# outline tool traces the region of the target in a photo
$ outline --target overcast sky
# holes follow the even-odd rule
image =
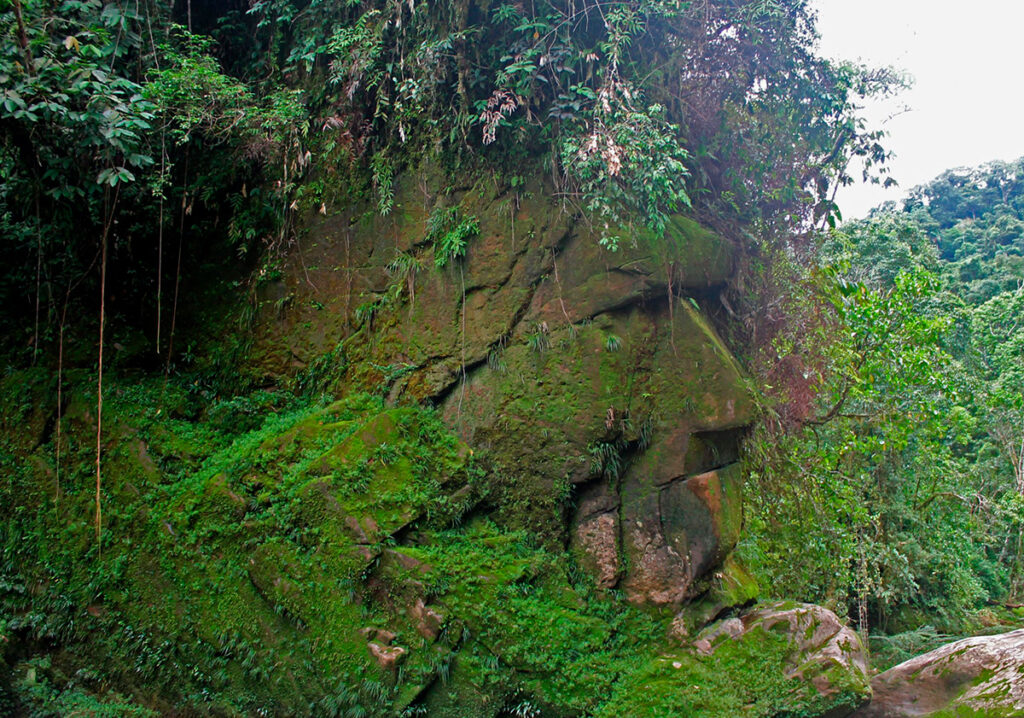
[[[818,11],[822,54],[828,57],[863,61],[870,65],[892,65],[907,71],[915,80],[914,87],[899,98],[866,109],[867,116],[890,133],[887,146],[897,154],[890,167],[901,188],[888,190],[860,184],[841,191],[837,199],[845,218],[862,217],[876,204],[902,196],[902,191],[927,181],[950,167],[977,165],[994,159],[1013,160],[1024,154],[1024,0],[975,0],[969,3],[946,0],[811,0]],[[906,105],[908,111],[887,119]]]

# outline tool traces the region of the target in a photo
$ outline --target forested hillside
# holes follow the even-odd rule
[[[877,209],[869,219],[848,223],[829,236],[807,286],[828,309],[827,320],[813,319],[814,339],[792,337],[817,363],[800,365],[800,377],[771,421],[760,424],[750,457],[756,518],[752,522],[751,559],[781,581],[780,593],[815,596],[818,601],[843,603],[852,614],[887,633],[907,632],[907,642],[930,640],[926,633],[967,631],[963,621],[990,620],[973,612],[1018,603],[1021,590],[1022,431],[1024,388],[1021,373],[1024,234],[1020,233],[1020,162],[949,171],[931,183],[913,190],[905,204]],[[811,382],[817,399],[799,418],[783,412],[807,391]],[[774,372],[787,382],[794,371],[783,359]],[[785,429],[786,422],[802,427],[796,433]]]
[[[405,716],[847,716],[871,699],[870,673],[952,638],[1022,625],[1024,586],[1024,163],[952,171],[865,220],[843,223],[834,190],[855,180],[887,182],[885,136],[859,117],[860,103],[904,87],[898,72],[824,60],[817,52],[814,14],[806,0],[438,2],[0,0],[0,363],[0,713],[16,715]]]

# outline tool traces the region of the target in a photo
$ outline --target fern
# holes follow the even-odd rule
[[[393,179],[394,169],[390,161],[383,154],[377,153],[371,160],[372,179],[373,185],[377,192],[377,204],[378,212],[383,216],[387,216],[392,211],[394,196]]]
[[[426,239],[434,245],[435,253],[435,265],[441,269],[465,256],[468,240],[479,233],[479,225],[475,216],[462,217],[460,210],[456,207],[435,209],[428,218]]]

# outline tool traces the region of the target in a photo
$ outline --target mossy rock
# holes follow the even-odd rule
[[[756,600],[760,594],[760,588],[757,581],[734,554],[730,554],[719,568],[707,579],[705,592],[691,605],[684,608],[677,616],[673,623],[674,633],[683,641],[729,609],[746,606]]]
[[[913,717],[942,718],[1005,718],[1024,714],[1024,633],[1023,629],[1002,634],[969,638],[951,643],[900,664],[876,676],[872,681],[874,697],[871,703],[856,713],[855,718],[909,718]]]
[[[720,656],[724,659],[744,650],[741,646],[772,646],[775,657],[770,676],[778,707],[777,715],[808,718],[843,718],[870,699],[871,693],[866,652],[857,634],[843,624],[834,613],[820,606],[781,601],[757,606],[738,616],[714,623],[702,631],[693,644],[699,655],[709,658]]]
[[[53,602],[83,633],[66,640],[79,661],[92,664],[116,684],[138,688],[186,712],[199,710],[196,695],[212,695],[219,714],[302,714],[321,701],[340,701],[339,705],[392,705],[417,698],[410,685],[428,686],[437,670],[435,652],[409,608],[423,598],[423,581],[411,572],[387,570],[377,557],[396,553],[386,545],[395,533],[416,522],[423,527],[447,524],[474,504],[472,456],[428,409],[383,407],[379,399],[357,395],[326,406],[313,405],[268,418],[263,427],[225,442],[211,442],[197,470],[170,483],[159,471],[167,462],[160,452],[197,433],[191,426],[175,438],[168,433],[185,427],[163,423],[157,444],[138,446],[151,432],[152,410],[120,414],[112,401],[105,482],[122,482],[120,493],[106,493],[103,558],[97,557],[92,546],[91,492],[70,483],[58,513],[45,498],[34,520],[48,525],[47,564],[19,566],[39,589],[30,601],[42,610]],[[387,625],[392,649],[406,651],[402,680],[378,661],[361,630],[370,625]],[[88,425],[68,421],[69,442],[88,447]],[[49,487],[49,477],[25,471],[23,485]],[[74,451],[64,461],[90,468],[89,452]],[[3,592],[6,607],[26,601]],[[3,530],[24,531],[20,517]]]
[[[714,297],[734,271],[734,248],[729,241],[686,216],[671,217],[662,236],[632,229],[616,253],[604,249],[590,226],[562,212],[539,179],[516,191],[485,181],[438,196],[426,196],[417,177],[441,178],[436,168],[425,165],[397,180],[394,219],[309,216],[307,245],[285,269],[282,311],[277,319],[264,318],[258,344],[279,338],[294,346],[309,334],[307,345],[291,351],[297,361],[310,364],[310,356],[344,354],[347,368],[332,385],[339,390],[366,389],[387,397],[389,401],[438,402],[445,421],[489,466],[488,501],[505,527],[531,530],[552,548],[565,543],[590,516],[573,515],[573,502],[594,491],[611,496],[621,534],[649,518],[648,527],[668,516],[670,536],[637,536],[640,543],[661,542],[657,586],[645,579],[628,591],[632,601],[678,605],[695,594],[691,586],[724,559],[734,544],[740,521],[738,492],[714,472],[733,462],[742,431],[752,420],[753,408],[742,371],[692,295]],[[475,220],[480,232],[469,241],[464,259],[438,270],[426,232],[427,219],[436,211],[452,211]],[[609,588],[649,559],[623,545],[615,546],[623,561],[610,569],[598,569],[598,583]],[[309,304],[345,295],[344,326],[337,324],[337,310],[322,322]],[[321,337],[332,336],[335,348],[324,354]],[[401,523],[409,518],[396,507],[390,523]],[[577,553],[584,565],[594,564],[585,550]],[[664,498],[667,511],[650,511]],[[623,489],[606,489],[622,477]],[[362,302],[358,318],[351,307]],[[369,507],[347,507],[350,514]]]

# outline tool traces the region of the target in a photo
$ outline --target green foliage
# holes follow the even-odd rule
[[[799,687],[778,672],[778,666],[787,664],[792,650],[786,637],[758,627],[739,640],[726,640],[710,658],[701,660],[691,652],[669,652],[659,656],[628,676],[614,688],[611,699],[595,715],[609,718],[625,714],[657,716],[721,716],[725,718],[738,718],[749,715],[791,716],[795,718],[812,718],[828,714],[829,710],[858,705],[863,694],[864,686],[838,686],[839,692],[826,701],[817,696],[800,695]]]
[[[966,279],[954,264],[977,254],[951,261],[942,251],[944,229],[912,201],[907,213],[884,211],[832,234],[822,254],[829,263],[804,281],[809,299],[787,306],[796,334],[780,333],[763,352],[772,366],[765,393],[783,402],[770,404],[750,446],[751,491],[749,558],[771,577],[778,594],[804,596],[850,612],[863,628],[900,632],[917,629],[926,622],[950,633],[966,630],[971,614],[991,601],[1013,600],[1020,590],[1020,542],[1020,515],[1011,507],[1019,503],[1020,394],[1022,345],[1014,321],[1021,308],[1016,288],[976,305],[975,279]],[[935,209],[944,218],[956,196],[947,192]],[[972,204],[979,225],[990,221],[985,208]]]
[[[307,368],[296,376],[294,380],[296,389],[303,395],[310,396],[328,392],[339,380],[349,365],[345,354],[343,341],[330,350],[321,355],[311,362]]]
[[[565,187],[598,226],[638,222],[661,233],[668,213],[690,204],[689,177],[709,202],[750,217],[821,216],[831,211],[827,188],[848,179],[845,169],[851,156],[860,156],[871,171],[883,165],[887,154],[855,115],[855,97],[889,92],[902,84],[894,73],[828,63],[813,55],[813,18],[802,0],[788,0],[781,4],[715,2],[701,9],[673,0],[632,0],[607,8],[591,2],[580,5],[553,0],[530,6],[442,3],[429,9],[378,2],[360,5],[286,0],[261,0],[252,5],[258,40],[266,46],[264,76],[277,72],[325,84],[309,99],[332,115],[326,126],[343,131],[353,151],[367,152],[382,211],[389,210],[385,165],[397,169],[434,148],[462,163],[471,153],[500,165],[508,159],[483,150],[492,144],[516,158],[527,152],[561,166]],[[713,64],[697,53],[708,41],[716,44]],[[615,238],[604,233],[606,243],[614,247]]]
[[[47,155],[67,149],[75,153],[69,157],[47,156],[46,160],[67,169],[74,168],[78,154],[102,169],[95,182],[112,186],[136,179],[128,167],[145,168],[154,162],[143,143],[145,131],[151,128],[154,106],[142,96],[142,87],[130,79],[111,71],[112,66],[138,47],[141,39],[130,31],[141,18],[131,10],[108,6],[98,16],[90,14],[88,7],[83,5],[55,20],[52,26],[46,28],[35,26],[40,18],[29,15],[26,21],[33,34],[27,48],[19,48],[14,33],[4,36],[2,76],[3,100],[0,104],[0,117],[16,126],[45,128],[57,145],[45,147]],[[49,183],[58,183],[47,193],[55,199],[78,196],[89,188],[75,184],[76,176],[60,178],[51,175],[57,169],[46,167],[43,172]],[[24,11],[32,13],[40,12],[39,3],[29,3]],[[118,35],[126,32],[123,43],[115,41]],[[60,140],[71,143],[61,148]]]
[[[545,322],[533,328],[535,329],[527,336],[527,344],[533,352],[540,354],[548,350],[551,346],[550,337],[550,332]]]
[[[18,345],[26,331],[24,319],[33,293],[28,287],[38,287],[44,275],[56,286],[51,294],[64,294],[62,287],[81,275],[92,261],[100,234],[110,218],[111,205],[145,202],[146,188],[138,179],[156,162],[150,139],[154,126],[155,106],[145,96],[141,76],[125,70],[136,63],[144,49],[138,31],[142,18],[135,9],[96,3],[71,3],[58,14],[51,14],[45,2],[20,3],[21,26],[16,23],[11,2],[0,11],[0,155],[0,231],[11,240],[4,272],[0,273],[0,293],[7,309],[0,319]],[[36,351],[42,338],[37,326],[32,328],[31,340]],[[51,315],[57,310],[52,299],[49,308]]]
[[[797,695],[799,687],[779,670],[789,650],[787,638],[764,632],[743,641],[730,641],[709,657],[665,647],[658,620],[585,586],[572,586],[567,579],[565,561],[556,554],[535,547],[524,533],[505,533],[486,520],[477,520],[459,531],[436,533],[414,555],[433,566],[427,587],[444,606],[464,619],[463,641],[449,691],[458,700],[454,686],[470,684],[487,696],[503,695],[507,713],[530,715],[662,715],[769,716],[787,708],[794,716],[815,716],[813,701]],[[444,687],[432,691],[426,703],[429,715],[451,715],[443,707],[455,708],[456,714],[474,714],[470,702],[446,703]]]
[[[377,208],[380,215],[387,215],[391,212],[394,197],[393,184],[393,167],[383,154],[374,155],[371,165],[373,176],[373,184],[378,193]]]
[[[65,716],[86,715],[98,718],[156,718],[159,714],[115,693],[100,697],[81,688],[72,681],[68,686],[59,689],[45,677],[52,665],[48,658],[34,659],[18,667],[26,674],[13,686],[19,705],[32,707],[24,714],[33,718],[61,718]]]
[[[623,455],[627,447],[624,441],[605,441],[597,442],[588,449],[591,456],[591,474],[600,475],[613,482],[618,480],[625,466],[625,459]]]
[[[621,238],[610,233],[612,227],[640,222],[659,237],[663,235],[669,215],[691,205],[685,184],[689,173],[685,164],[690,156],[677,140],[679,128],[663,121],[664,109],[658,105],[636,108],[637,92],[626,87],[602,88],[598,103],[599,111],[582,136],[571,136],[565,139],[561,147],[562,160],[568,171],[578,179],[585,209],[591,219],[601,227],[601,244],[615,250]]]
[[[113,381],[108,408],[111,432],[105,460],[117,466],[102,557],[91,544],[91,528],[77,517],[88,514],[89,482],[69,482],[55,507],[47,472],[37,472],[8,445],[6,428],[0,435],[0,467],[11,480],[0,489],[0,629],[29,653],[39,640],[60,645],[60,665],[34,656],[18,663],[15,697],[36,716],[62,715],[78,709],[95,715],[148,716],[154,713],[109,691],[97,692],[86,686],[118,686],[136,696],[157,697],[163,710],[257,713],[286,711],[331,715],[476,715],[497,704],[528,714],[621,714],[660,700],[723,716],[742,704],[757,704],[744,715],[766,716],[793,701],[771,641],[704,659],[688,653],[670,673],[676,696],[642,690],[664,651],[665,622],[591,586],[560,550],[541,548],[529,532],[502,530],[482,515],[460,524],[474,500],[455,488],[481,489],[482,478],[469,453],[428,409],[385,408],[381,399],[356,394],[334,403],[263,390],[208,404],[174,380]],[[76,394],[65,417],[64,476],[89,476],[91,435]],[[366,627],[391,629],[408,654],[395,672],[379,669],[367,649]],[[418,597],[444,617],[436,642],[425,638],[409,613]],[[33,382],[24,375],[4,386],[0,397],[30,413]],[[42,466],[53,459],[52,438],[29,452]],[[762,675],[755,682],[734,682],[738,669]],[[677,690],[682,685],[703,685],[698,693]],[[90,378],[74,374],[75,386]]]
[[[520,177],[547,169],[552,190],[584,214],[608,248],[621,241],[612,228],[643,226],[652,237],[664,235],[672,214],[694,205],[738,230],[755,229],[769,242],[835,213],[829,194],[854,155],[878,167],[887,154],[856,115],[856,98],[890,91],[898,78],[816,58],[812,12],[803,0],[684,3],[667,0],[517,4],[255,0],[248,9],[139,5],[23,0],[27,43],[8,3],[0,12],[0,221],[11,255],[0,280],[5,340],[25,352],[28,308],[44,304],[34,347],[55,342],[92,307],[98,239],[110,232],[112,317],[132,341],[115,344],[133,372],[153,362],[136,327],[176,316],[178,295],[203,319],[218,286],[255,293],[258,282],[278,277],[297,211],[374,200],[378,213],[406,221],[394,190],[401,171],[430,155],[452,170],[454,187],[470,172],[493,170]],[[171,376],[159,379],[124,373],[108,386],[103,452],[109,513],[101,552],[87,525],[94,430],[87,348],[65,358],[68,406],[53,408],[53,382],[10,389],[0,443],[0,601],[5,635],[59,648],[68,665],[94,667],[98,685],[125,686],[189,712],[369,714],[416,713],[415,699],[461,712],[460,698],[513,713],[615,714],[637,704],[724,714],[744,704],[767,716],[785,707],[781,675],[768,670],[774,646],[760,647],[748,684],[731,683],[737,665],[684,658],[677,673],[651,663],[664,638],[664,624],[570,579],[564,554],[529,537],[559,535],[560,525],[525,534],[499,530],[483,518],[457,529],[481,488],[472,456],[423,408],[385,408],[380,398],[358,395],[326,403],[348,361],[341,343],[294,379],[298,397],[277,389],[233,396],[231,365],[246,340],[217,330],[232,346],[206,359],[199,343],[178,340],[178,358],[159,356]],[[851,275],[838,262],[825,293],[846,342],[832,349],[827,397],[873,415],[843,418],[810,503],[797,492],[778,491],[779,502],[832,510],[836,488],[840,510],[808,554],[841,583],[829,597],[867,596],[877,612],[894,612],[919,587],[927,603],[946,591],[955,611],[996,592],[1005,577],[979,546],[990,547],[976,517],[945,498],[964,459],[954,450],[976,438],[976,415],[940,393],[935,373],[949,371],[938,342],[950,326],[943,315],[924,311],[934,278],[902,265],[884,290]],[[143,714],[114,695],[77,691],[51,666],[28,700],[41,711]],[[480,223],[454,205],[429,215],[426,240],[440,269],[462,261]],[[412,303],[417,260],[401,254],[390,269],[396,281],[354,311],[361,331],[371,332],[378,310],[407,288]],[[359,630],[393,624],[409,654],[393,675],[378,669]],[[430,645],[409,617],[408,603],[419,586],[451,613],[442,638]],[[572,489],[564,480],[535,493],[523,488],[494,499],[535,503],[554,517],[563,515]],[[616,440],[593,446],[595,471],[617,477],[628,445]],[[993,372],[1010,365],[1015,338],[994,334],[984,343]],[[925,451],[943,413],[955,418],[950,452]],[[263,267],[248,285],[238,258],[256,249],[265,253]],[[388,385],[413,369],[397,359],[373,368]],[[861,493],[852,481],[828,482],[839,468],[882,487]],[[550,329],[541,323],[527,341],[538,354],[550,348]],[[792,443],[792,457],[814,458],[808,432]],[[1009,382],[991,406],[1019,410]],[[879,330],[920,349],[906,354],[888,348]],[[912,493],[904,477],[933,461]],[[752,522],[764,536],[772,514],[759,510]],[[1017,306],[1010,301],[987,307],[994,320]],[[779,562],[773,545],[763,544],[761,566]],[[41,427],[32,436],[9,428],[30,419]],[[1018,522],[1022,507],[1006,498],[999,505]],[[1007,219],[991,231],[995,242],[1014,230]],[[430,563],[422,575],[395,555]],[[930,532],[951,550],[914,540]],[[860,549],[879,550],[846,572]],[[622,341],[608,334],[602,347],[616,353]],[[92,347],[77,334],[61,346]],[[884,512],[863,508],[881,496]]]
[[[663,234],[669,215],[696,204],[735,221],[782,227],[829,213],[829,188],[844,180],[849,157],[859,155],[879,166],[886,154],[855,115],[856,97],[888,92],[900,82],[890,74],[831,64],[813,55],[813,18],[803,0],[712,2],[702,9],[674,0],[630,0],[612,7],[547,0],[538,5],[348,3],[258,0],[245,12],[231,6],[190,15],[185,9],[75,2],[59,8],[36,1],[22,2],[28,39],[23,47],[12,8],[4,9],[0,69],[0,227],[13,245],[8,269],[0,279],[11,342],[20,346],[38,293],[42,328],[32,327],[34,349],[58,334],[61,288],[75,287],[76,301],[98,278],[91,260],[105,227],[113,231],[111,294],[144,313],[150,340],[163,344],[171,266],[178,286],[178,262],[164,261],[181,244],[185,290],[214,264],[230,265],[258,250],[271,255],[289,246],[297,210],[367,199],[373,193],[379,214],[392,213],[396,181],[402,171],[429,156],[457,172],[490,170],[519,177],[549,167],[553,190],[586,216],[605,245],[615,248],[622,228],[648,227],[650,237]],[[459,257],[474,230],[471,218],[453,218],[437,235],[439,266]],[[714,44],[714,63],[695,49]]]
[[[426,241],[434,246],[434,261],[437,268],[441,269],[464,258],[468,241],[479,233],[479,224],[475,216],[463,217],[458,207],[439,208],[432,212],[428,219]]]
[[[873,664],[881,671],[885,670],[916,656],[924,654],[956,639],[952,636],[938,633],[932,625],[924,625],[915,629],[892,635],[877,634],[872,636],[870,645]]]
[[[213,56],[210,38],[194,35],[179,26],[172,26],[173,43],[160,46],[161,64],[148,73],[145,93],[166,117],[169,137],[182,146],[199,134],[208,145],[244,143],[246,152],[269,160],[290,149],[297,137],[305,134],[306,110],[297,91],[278,88],[264,91],[259,99],[248,86],[234,78],[225,75]]]
[[[942,261],[942,270],[949,283],[958,287],[957,294],[971,305],[981,304],[999,293],[1017,289],[1024,278],[1024,231],[1020,218],[1024,202],[1024,188],[1021,184],[1020,173],[1024,160],[1009,163],[995,162],[976,168],[950,170],[930,183],[912,190],[901,213],[890,207],[889,214],[900,216],[925,230],[933,240]]]
[[[355,308],[354,317],[357,325],[366,325],[372,328],[373,320],[378,310],[384,305],[386,298],[382,297],[377,297],[364,302]]]
[[[0,597],[6,637],[60,642],[66,665],[90,667],[97,684],[144,688],[145,695],[161,694],[186,710],[199,705],[251,712],[286,704],[304,712],[308,702],[390,706],[397,698],[394,683],[379,675],[357,630],[367,621],[392,619],[365,616],[352,604],[394,533],[418,517],[420,529],[448,527],[466,510],[469,497],[441,484],[472,485],[476,480],[470,458],[432,413],[417,409],[384,410],[379,400],[360,394],[334,404],[298,399],[282,392],[259,392],[216,403],[203,414],[188,407],[188,390],[159,381],[112,385],[108,410],[112,429],[105,461],[120,482],[109,489],[111,499],[102,558],[77,517],[88,513],[88,482],[69,481],[55,506],[49,482],[11,469],[27,465],[0,451],[0,463],[12,481],[3,486],[4,520],[0,535]],[[99,715],[150,715],[139,707],[121,707],[115,694],[96,699],[69,689],[56,666],[39,669],[37,687],[20,698],[48,716],[76,706]],[[76,421],[74,408],[65,420],[63,467],[66,478],[89,474],[89,427]],[[362,550],[338,512],[361,517],[370,546]],[[429,650],[407,666],[413,683],[428,669]],[[271,685],[270,675],[304,675],[304,687]],[[49,587],[40,595],[25,593],[25,584],[44,579]],[[307,627],[329,639],[312,644],[303,637]],[[37,454],[43,463],[53,460],[50,442]],[[16,513],[11,502],[16,495],[31,501]],[[258,626],[274,626],[270,635]]]

